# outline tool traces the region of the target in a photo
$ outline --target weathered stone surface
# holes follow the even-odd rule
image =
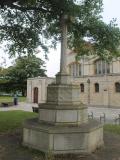
[[[101,125],[97,122],[95,121],[88,121],[87,107],[80,102],[79,97],[80,93],[80,89],[78,85],[66,84],[53,84],[48,86],[47,97],[47,103],[39,105],[39,116],[37,121],[31,120],[26,122],[24,126],[23,143],[26,146],[32,147],[44,152],[48,152],[50,151],[55,154],[72,153],[89,153],[93,151],[98,147],[99,147],[104,144],[103,143],[103,129]]]
[[[88,153],[94,151],[98,147],[103,146],[103,130],[102,126],[98,123],[94,121],[92,122],[88,121],[87,116],[86,107],[82,106],[79,98],[80,94],[80,86],[71,84],[71,78],[72,77],[68,76],[66,63],[67,39],[67,23],[66,18],[69,16],[62,15],[60,20],[61,24],[61,52],[60,73],[56,77],[56,84],[49,85],[47,89],[47,101],[45,105],[49,108],[40,107],[39,112],[39,121],[27,121],[24,126],[23,133],[23,144],[27,146],[35,148],[45,152],[49,152],[50,151],[55,154],[58,153]],[[62,106],[67,106],[65,108]]]
[[[41,109],[40,107],[39,112],[39,121],[41,121],[52,124],[62,125],[65,124],[63,125],[73,124],[77,125],[78,124],[86,123],[88,120],[87,108],[83,108],[81,109],[80,107],[76,108],[78,107],[74,108],[72,105],[73,108],[72,109],[66,108],[68,109],[64,108],[65,109],[61,108],[52,108],[54,109],[50,108],[52,109],[48,108],[43,108]]]
[[[93,151],[97,148],[102,146],[103,144],[103,129],[101,125],[98,122],[94,121],[89,121],[89,123],[83,124],[79,126],[73,126],[69,127],[65,126],[56,126],[40,123],[37,122],[39,121],[32,119],[25,122],[27,123],[24,124],[23,135],[24,135],[23,144],[30,147],[35,148],[44,152],[48,152],[50,151],[55,154],[66,153],[89,153]]]
[[[45,104],[40,104],[39,107],[39,121],[43,121],[47,123],[62,125],[63,124],[80,124],[84,123],[88,121],[87,108],[81,103],[79,99],[80,89],[78,85],[67,84],[63,85],[64,84],[55,85],[57,84],[53,84],[48,86],[47,103]]]
[[[67,74],[58,73],[56,76],[56,84],[71,84],[72,83],[72,79],[71,76],[70,76]]]
[[[48,109],[49,110],[41,109],[39,111],[39,121],[49,122],[54,123],[55,123],[56,117],[56,110],[52,110]]]
[[[80,96],[80,87],[77,85],[71,85],[73,84],[65,85],[60,85],[52,84],[54,85],[49,85],[47,89],[47,103],[58,104],[70,104],[68,105],[74,104],[72,105],[77,104],[81,104],[79,94]]]

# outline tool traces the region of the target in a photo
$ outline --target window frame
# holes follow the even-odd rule
[[[94,86],[95,93],[99,93],[100,91],[99,83],[95,83]]]
[[[84,83],[81,83],[80,86],[80,92],[83,93],[85,92],[85,88]]]
[[[120,82],[116,82],[115,85],[115,91],[116,93],[120,93]]]
[[[72,62],[74,63],[69,64],[69,71],[70,75],[74,77],[78,77],[81,76],[81,65],[82,64],[78,63]]]
[[[94,68],[95,71],[95,74],[98,75],[106,74],[110,74],[110,63],[107,63],[106,61],[99,59],[95,61],[94,64],[95,68],[94,66],[95,70]]]

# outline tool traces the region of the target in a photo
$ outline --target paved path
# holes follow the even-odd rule
[[[105,115],[105,123],[111,123],[115,124],[115,119],[119,117],[120,111],[120,109],[108,108],[103,108],[89,107],[88,109],[88,113],[90,116],[93,112],[93,118],[100,120],[101,115],[103,117]],[[102,123],[104,120],[104,119],[102,119]],[[118,121],[117,122],[118,124]]]
[[[32,112],[32,106],[38,107],[37,106],[39,105],[32,103],[19,102],[18,105],[14,106],[6,107],[0,107],[0,111],[4,111],[15,110],[21,110],[28,111]]]
[[[93,112],[93,118],[100,120],[100,116],[103,116],[105,113],[105,121],[106,119],[105,123],[110,123],[115,124],[115,118],[117,118],[120,113],[120,109],[106,108],[90,107],[88,107],[88,113],[90,116]],[[16,106],[6,107],[0,107],[0,111],[16,110],[21,110],[28,111],[32,112],[32,106],[38,107],[37,106],[39,105],[32,103],[18,102],[20,103]],[[102,121],[103,123],[103,120]]]

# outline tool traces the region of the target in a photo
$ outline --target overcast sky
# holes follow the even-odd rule
[[[103,0],[104,8],[104,12],[102,13],[103,19],[106,23],[110,23],[108,22],[113,18],[117,18],[117,22],[120,27],[120,0]],[[57,50],[50,50],[50,53],[48,55],[49,61],[46,62],[47,75],[50,77],[55,76],[55,74],[59,71],[60,57],[60,45],[58,45]],[[1,56],[3,55],[4,57],[4,52],[3,54],[2,50],[0,50]],[[9,60],[7,60],[8,65],[9,64]],[[42,57],[40,54],[39,57]],[[3,61],[2,59],[1,61]]]

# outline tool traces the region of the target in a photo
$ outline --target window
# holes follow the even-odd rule
[[[103,74],[110,73],[110,64],[105,61],[101,60],[97,60],[95,63],[95,74]]]
[[[69,65],[70,75],[75,77],[76,76],[80,76],[81,74],[81,65],[78,63],[73,63]]]
[[[84,84],[80,84],[80,91],[83,92],[84,92]]]
[[[99,92],[99,84],[97,83],[95,83],[95,92]]]
[[[106,65],[106,69],[107,73],[110,73],[110,64],[107,63]]]
[[[120,83],[118,82],[116,82],[115,85],[115,90],[116,92],[120,92]]]

